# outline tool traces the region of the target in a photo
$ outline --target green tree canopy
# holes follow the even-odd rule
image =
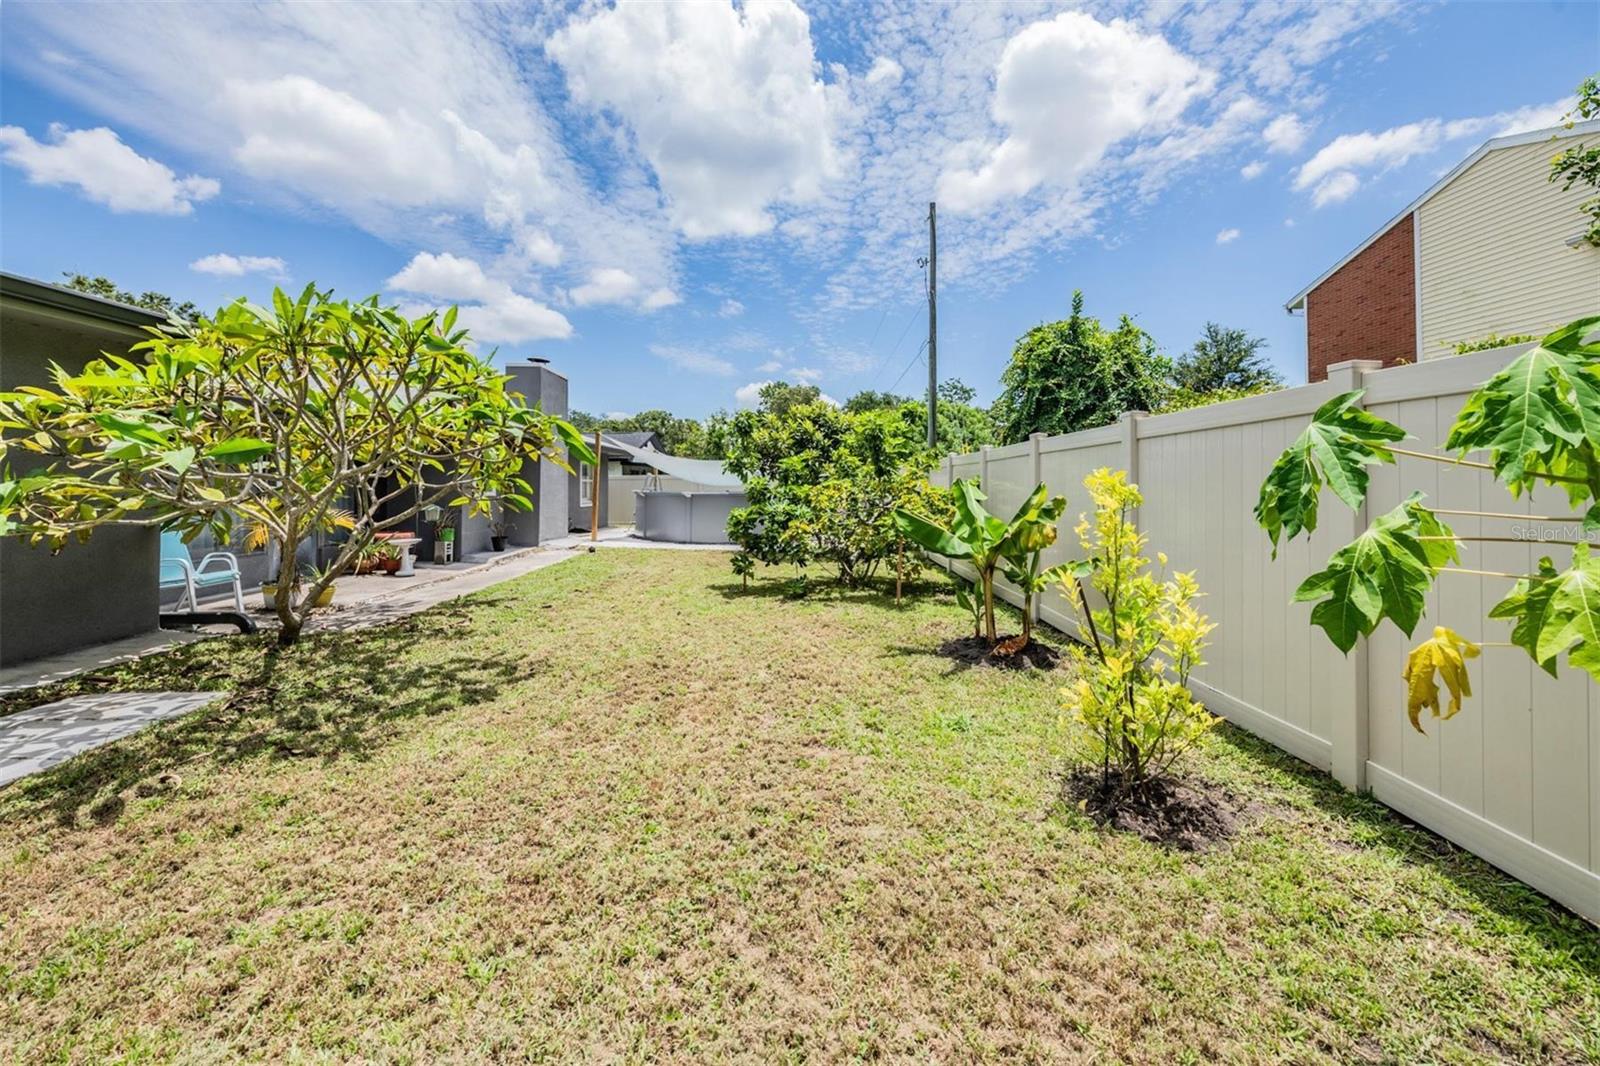
[[[798,407],[816,404],[821,398],[821,390],[816,385],[797,385],[782,381],[774,381],[763,385],[758,392],[760,410],[781,416]]]
[[[773,410],[742,411],[728,423],[727,468],[745,480],[749,506],[733,511],[728,524],[729,538],[743,550],[735,563],[736,572],[748,573],[753,560],[769,565],[825,562],[836,566],[839,580],[852,585],[868,580],[881,562],[894,553],[899,540],[892,517],[897,506],[938,514],[940,493],[927,482],[928,455],[920,445],[921,426],[908,427],[897,412],[880,410],[851,414],[825,402],[816,401]]]
[[[466,348],[467,332],[455,329],[456,310],[409,318],[371,298],[360,302],[338,301],[308,285],[296,300],[275,289],[271,311],[240,300],[181,329],[155,329],[130,358],[109,355],[74,375],[54,366],[53,389],[33,387],[0,395],[0,535],[15,533],[56,546],[108,524],[159,526],[191,535],[207,527],[225,542],[239,521],[278,549],[277,607],[281,643],[293,643],[318,595],[382,530],[400,527],[429,505],[529,508],[532,488],[522,475],[526,461],[547,459],[565,466],[568,453],[594,460],[575,428],[527,406],[505,387],[508,379]],[[332,525],[352,530],[330,566],[298,597],[297,546]]]
[[[1252,337],[1243,329],[1223,327],[1213,322],[1207,322],[1202,336],[1188,353],[1178,358],[1173,366],[1172,379],[1177,388],[1200,394],[1223,391],[1253,392],[1283,386],[1282,376],[1266,359],[1261,351],[1266,345],[1264,338]]]
[[[1023,441],[1032,433],[1062,434],[1109,424],[1129,410],[1156,410],[1165,391],[1171,363],[1157,352],[1152,338],[1124,314],[1115,330],[1106,330],[1097,319],[1083,314],[1084,294],[1075,290],[1070,318],[1034,327],[1019,340],[1001,380],[1002,392],[992,411],[1004,443]]]
[[[192,302],[186,301],[179,303],[164,294],[152,291],[136,294],[122,289],[114,282],[103,276],[90,277],[81,273],[63,272],[66,287],[107,299],[142,307],[164,314],[192,321],[198,316],[198,310]]]
[[[843,406],[845,412],[855,414],[873,410],[896,409],[904,404],[914,402],[911,398],[888,392],[882,392],[871,390],[862,390],[847,399]]]

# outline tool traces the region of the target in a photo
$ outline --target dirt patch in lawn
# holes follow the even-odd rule
[[[1069,802],[1085,811],[1097,824],[1135,834],[1149,842],[1188,852],[1204,851],[1236,834],[1248,807],[1224,788],[1198,779],[1167,776],[1149,780],[1133,790],[1123,790],[1119,776],[1114,774],[1105,782],[1093,768],[1079,767],[1066,774],[1064,793]]]
[[[1055,668],[1062,656],[1058,650],[1035,639],[1019,650],[1010,650],[1013,643],[1020,638],[1016,635],[1006,635],[993,645],[982,637],[965,637],[946,641],[936,650],[939,655],[966,666],[988,666],[1014,670],[1029,669],[1049,670]]]

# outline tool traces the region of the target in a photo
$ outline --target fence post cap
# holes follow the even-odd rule
[[[1364,372],[1384,369],[1382,360],[1364,359],[1353,359],[1331,364],[1326,368],[1326,372],[1330,374],[1336,371],[1347,370],[1352,370]]]

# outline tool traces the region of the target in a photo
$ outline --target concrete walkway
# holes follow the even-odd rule
[[[346,576],[336,582],[335,610],[313,614],[308,631],[353,629],[384,624],[454,598],[548,567],[579,554],[571,547],[537,547],[474,556],[457,563],[442,566],[422,565],[413,578],[393,578],[382,575]],[[0,695],[59,681],[83,672],[102,668],[218,634],[235,632],[231,627],[206,627],[201,630],[161,630],[0,669]],[[245,599],[257,624],[267,630],[277,625],[275,616],[259,610],[260,596],[256,592]],[[231,595],[201,602],[201,609],[232,610]]]
[[[199,692],[108,693],[75,697],[24,710],[0,719],[0,786],[58,764],[80,753],[124,737],[152,723],[185,714],[227,697],[227,691]]]

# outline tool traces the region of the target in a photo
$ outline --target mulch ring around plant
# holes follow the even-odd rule
[[[958,663],[970,666],[987,666],[1011,669],[1031,668],[1045,670],[1053,669],[1062,657],[1058,650],[1035,639],[1023,647],[1019,647],[1020,635],[1007,635],[992,645],[986,639],[979,637],[965,637],[946,641],[938,647],[937,653]]]
[[[1150,779],[1134,789],[1124,792],[1115,773],[1105,783],[1095,768],[1079,767],[1067,773],[1063,785],[1064,799],[1100,825],[1135,834],[1149,842],[1187,852],[1201,852],[1235,835],[1248,812],[1248,805],[1223,788],[1198,779],[1166,776]]]

